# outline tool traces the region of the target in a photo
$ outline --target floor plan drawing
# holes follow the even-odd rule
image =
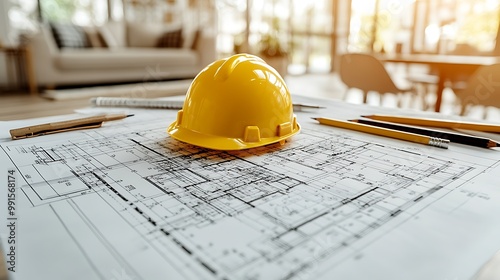
[[[99,279],[121,279],[113,276],[124,274],[131,279],[157,279],[153,276],[163,272],[170,279],[298,279],[320,278],[326,270],[334,270],[346,260],[360,258],[364,248],[399,225],[416,218],[419,212],[497,163],[493,160],[487,164],[452,160],[387,145],[356,139],[343,133],[310,125],[284,146],[277,145],[241,151],[226,152],[202,149],[179,142],[166,135],[164,123],[152,122],[141,126],[85,131],[79,139],[62,140],[25,144],[18,142],[2,146],[2,152],[10,159],[22,178],[18,191],[19,200],[25,200],[24,213],[35,212],[48,213],[53,217],[48,223],[60,229],[60,235],[46,238],[61,238],[59,242],[68,242],[80,256],[79,265],[89,268],[89,275]]]

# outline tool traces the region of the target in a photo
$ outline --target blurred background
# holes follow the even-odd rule
[[[500,0],[266,0],[23,0],[0,1],[0,45],[3,49],[0,59],[0,87],[3,92],[22,91],[42,92],[47,88],[58,88],[62,86],[78,86],[77,83],[48,83],[37,70],[38,52],[31,54],[34,66],[21,61],[10,63],[8,56],[18,48],[18,56],[22,56],[23,38],[39,31],[41,23],[68,23],[83,27],[99,27],[111,22],[125,22],[129,25],[147,25],[153,23],[165,25],[180,24],[184,27],[203,26],[205,36],[212,36],[214,40],[204,44],[207,49],[213,48],[212,59],[221,58],[237,53],[251,53],[261,56],[281,73],[298,92],[309,91],[319,96],[343,99],[349,102],[365,102],[377,105],[385,105],[381,100],[376,103],[360,93],[346,94],[346,89],[352,88],[339,76],[341,56],[348,53],[363,53],[372,55],[382,62],[391,76],[405,87],[412,87],[416,92],[418,85],[425,87],[420,95],[438,91],[443,103],[438,110],[448,113],[460,113],[461,109],[456,109],[456,96],[451,93],[456,87],[431,64],[418,61],[411,63],[394,59],[399,55],[412,54],[425,54],[445,56],[496,57],[500,55],[499,28]],[[420,97],[419,105],[412,106],[423,110],[435,108],[436,97]],[[414,73],[435,76],[434,80],[423,80],[407,79]],[[466,71],[460,81],[466,82],[473,71]],[[494,64],[497,60],[488,60],[477,64]],[[32,84],[27,86],[32,71]],[[17,76],[9,72],[21,72]],[[109,82],[119,82],[110,78]],[[311,83],[319,85],[311,88]]]

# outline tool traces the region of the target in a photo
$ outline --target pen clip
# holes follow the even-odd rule
[[[102,122],[97,122],[99,123],[93,123],[80,125],[68,128],[63,128],[55,130],[50,130],[40,131],[36,133],[33,133],[20,136],[14,135],[13,136],[11,132],[11,138],[15,140],[20,139],[28,138],[45,135],[58,133],[63,132],[71,131],[80,130],[84,129],[97,128],[102,126]]]

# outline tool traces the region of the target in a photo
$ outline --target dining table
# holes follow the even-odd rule
[[[443,93],[447,81],[455,81],[458,79],[463,79],[469,77],[480,67],[486,65],[490,65],[500,63],[500,56],[480,56],[476,55],[472,56],[466,55],[429,54],[428,54],[417,54],[384,54],[377,57],[384,62],[414,64],[421,64],[428,65],[431,71],[438,77],[436,94],[435,111],[440,113]]]

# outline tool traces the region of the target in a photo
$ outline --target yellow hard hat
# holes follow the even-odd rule
[[[246,54],[237,54],[225,59],[218,60],[209,65],[196,76],[189,88],[185,99],[183,109],[178,112],[176,121],[171,124],[167,130],[172,137],[183,142],[206,148],[218,150],[238,150],[256,147],[278,142],[283,144],[285,140],[300,131],[300,127],[293,112],[293,106],[290,94],[283,79],[276,70],[267,64],[257,56]]]

